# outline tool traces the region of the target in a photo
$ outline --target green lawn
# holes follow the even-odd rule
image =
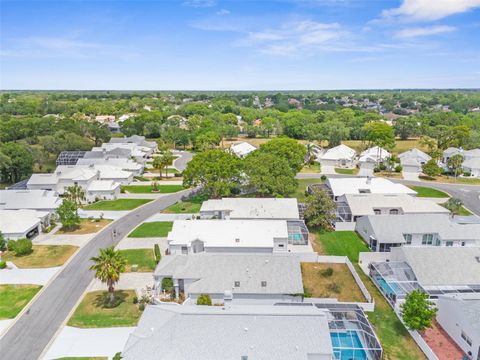
[[[110,200],[100,201],[83,207],[84,210],[96,210],[111,211],[132,210],[153,200],[149,199],[119,199],[115,200]]]
[[[316,163],[305,165],[304,165],[300,171],[302,173],[319,173],[320,171],[320,164],[316,162]]]
[[[130,249],[126,250],[120,250],[120,252],[127,260],[127,264],[126,271],[129,272],[131,271],[131,265],[138,265],[137,272],[149,272],[154,270],[156,265],[154,257],[153,249]]]
[[[359,169],[355,168],[351,169],[343,168],[336,168],[334,169],[337,174],[352,175],[356,175],[359,171]]]
[[[180,191],[184,189],[185,188],[181,185],[157,185],[157,189],[160,191],[155,192],[151,191],[153,190],[153,186],[151,185],[130,185],[126,186],[122,186],[122,189],[129,193],[172,193]]]
[[[104,306],[106,298],[109,294],[105,291],[96,291],[87,293],[78,306],[72,316],[68,321],[68,325],[83,328],[119,327],[136,326],[141,314],[137,304],[132,303],[135,296],[135,291],[131,290],[120,290],[115,292],[119,305],[113,308],[109,308]]]
[[[21,256],[17,256],[8,250],[3,256],[4,260],[13,262],[18,268],[45,268],[61,266],[73,255],[78,248],[70,245],[32,245],[32,253]]]
[[[305,191],[308,185],[313,184],[318,184],[322,182],[323,181],[319,178],[314,178],[316,179],[298,179],[298,184],[297,189],[293,195],[291,196],[297,198],[298,201],[301,202],[305,200]]]
[[[332,232],[320,232],[317,236],[317,241],[319,241],[322,248],[327,255],[348,256],[352,262],[358,262],[358,252],[369,252],[370,250],[364,241],[353,231],[334,231]]]
[[[35,285],[0,285],[0,320],[9,319],[15,318],[18,314],[28,303],[37,293],[41,288],[41,286]]]
[[[190,197],[187,201],[181,201],[170,206],[162,211],[164,213],[199,213],[200,209],[203,202],[209,198],[201,194]]]
[[[472,213],[464,207],[462,206],[459,211],[458,214],[460,216],[468,216],[472,215]],[[442,206],[446,208],[446,204],[444,202],[443,204],[439,204]]]
[[[172,228],[174,222],[147,222],[142,224],[132,231],[128,236],[133,238],[152,237],[167,237],[168,233]]]
[[[442,191],[433,188],[421,186],[408,186],[412,189],[417,192],[417,196],[419,197],[436,198],[448,198],[449,196],[448,194]]]
[[[375,311],[367,313],[369,320],[373,326],[378,336],[384,350],[384,359],[395,360],[408,360],[425,359],[425,357],[383,296],[374,285],[368,276],[365,275],[358,265],[359,252],[368,252],[369,250],[367,246],[363,241],[355,232],[347,231],[337,231],[317,234],[317,240],[323,253],[328,255],[347,256],[353,262],[360,277],[375,301]]]

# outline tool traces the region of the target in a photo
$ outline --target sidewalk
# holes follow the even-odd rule
[[[69,235],[41,234],[32,240],[33,245],[71,245],[81,247],[88,243],[96,234],[92,233],[93,234],[73,235]]]
[[[51,268],[27,269],[12,268],[10,269],[5,269],[0,272],[0,284],[26,284],[41,285],[43,286],[47,284],[62,267],[53,267]],[[14,266],[12,263],[8,262],[8,267]]]

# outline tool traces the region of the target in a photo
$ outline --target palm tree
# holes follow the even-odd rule
[[[83,188],[77,185],[67,187],[65,194],[65,197],[75,203],[77,207],[79,207],[85,199],[85,192]]]
[[[457,198],[450,198],[445,204],[444,206],[451,212],[452,217],[455,215],[459,214],[462,208],[463,204],[462,200]]]
[[[165,169],[165,176],[168,177],[168,166],[172,164],[172,163],[175,158],[172,153],[171,151],[165,151],[162,155],[162,160],[163,166]]]
[[[114,246],[100,249],[100,255],[89,259],[95,263],[89,269],[95,271],[95,277],[107,285],[109,296],[109,301],[111,304],[115,300],[114,287],[120,278],[120,274],[125,271],[127,260],[121,255],[120,251],[116,250],[115,251]]]

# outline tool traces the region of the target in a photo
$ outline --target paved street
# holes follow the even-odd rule
[[[193,154],[189,152],[183,151],[177,151],[173,151],[174,156],[175,155],[179,155],[180,157],[174,160],[173,165],[177,170],[181,172],[185,170],[188,162],[193,158]]]
[[[93,278],[93,274],[89,269],[91,257],[97,255],[100,248],[117,244],[120,240],[140,223],[154,214],[178,201],[183,196],[188,194],[190,190],[186,190],[181,192],[162,197],[131,212],[101,231],[87,244],[81,250],[66,266],[29,308],[0,340],[1,359],[20,360],[38,359],[40,355],[87,288]],[[117,231],[117,236],[113,238],[113,229]]]

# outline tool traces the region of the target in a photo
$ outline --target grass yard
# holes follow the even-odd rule
[[[87,293],[82,300],[69,320],[67,325],[83,328],[121,327],[134,326],[137,324],[142,312],[141,312],[136,304],[133,304],[133,299],[135,296],[135,291],[131,290],[119,290],[114,293],[120,304],[112,309],[104,306],[108,295],[107,291],[96,291]]]
[[[8,251],[3,255],[3,260],[12,262],[19,268],[44,268],[60,266],[64,264],[73,254],[77,249],[77,247],[69,245],[35,245],[32,247],[33,251],[31,254],[22,256],[16,256],[12,253]]]
[[[131,249],[127,250],[120,250],[120,252],[127,260],[126,272],[131,272],[131,266],[136,264],[138,267],[137,272],[150,272],[154,270],[156,265],[154,257],[153,249]]]
[[[167,237],[168,233],[172,228],[174,222],[147,222],[142,224],[132,231],[128,236],[133,238],[152,237]]]
[[[200,209],[203,202],[209,198],[205,196],[200,194],[191,197],[186,201],[182,201],[178,202],[163,210],[162,213],[199,213]]]
[[[359,170],[358,168],[349,169],[345,168],[336,168],[334,169],[337,174],[350,175],[354,175],[358,174]]]
[[[112,222],[112,220],[106,219],[94,220],[86,219],[82,219],[79,227],[75,229],[67,231],[62,228],[55,234],[60,234],[79,235],[86,234],[95,233],[99,231],[110,223]]]
[[[109,211],[113,211],[132,210],[153,200],[150,199],[118,199],[116,200],[106,200],[97,202],[83,207],[84,210],[92,210]]]
[[[366,245],[355,232],[344,231],[340,232],[320,233],[316,235],[317,243],[314,247],[316,251],[320,250],[320,253],[330,255],[348,256],[356,268],[357,272],[375,301],[375,312],[367,312],[368,318],[376,332],[382,345],[384,352],[383,358],[391,360],[409,360],[426,359],[423,353],[416,344],[383,296],[378,290],[368,276],[365,275],[358,265],[358,253],[369,251]]]
[[[312,263],[301,263],[302,276],[305,292],[310,297],[331,298],[335,298],[340,301],[351,302],[367,302],[346,264]]]
[[[332,232],[322,232],[317,234],[316,241],[320,242],[320,246],[325,254],[329,255],[348,256],[351,261],[355,263],[358,262],[358,252],[369,252],[370,250],[363,240],[353,231],[334,231]]]
[[[322,182],[323,181],[319,178],[314,178],[316,179],[298,179],[298,184],[297,189],[293,195],[292,193],[292,197],[296,197],[299,202],[303,202],[305,199],[305,192],[308,185],[313,184],[318,184]]]
[[[9,319],[15,318],[18,314],[28,303],[37,293],[42,287],[38,285],[0,285],[0,320]]]
[[[304,165],[302,169],[299,171],[302,173],[319,173],[320,171],[320,164],[318,163],[314,163],[312,164]]]
[[[435,176],[437,177],[431,177],[422,175],[421,174],[420,179],[426,181],[442,183],[462,184],[473,185],[480,185],[480,178],[458,177],[457,178],[443,175]]]
[[[158,192],[153,192],[153,186],[151,185],[129,185],[127,186],[122,186],[122,190],[124,190],[129,193],[174,193],[182,190],[185,188],[181,185],[157,185]]]
[[[448,198],[449,196],[448,194],[442,191],[433,188],[421,186],[408,186],[412,189],[417,192],[417,196],[419,197],[434,198]]]
[[[459,211],[457,215],[462,216],[467,216],[474,215],[471,212],[464,207],[462,206]],[[446,204],[444,203],[442,204],[438,204],[441,206],[446,208]]]

